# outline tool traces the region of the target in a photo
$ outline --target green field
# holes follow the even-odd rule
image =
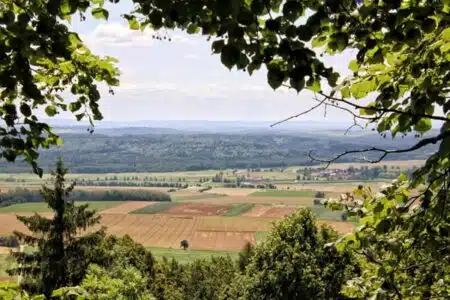
[[[170,208],[171,207],[178,205],[180,203],[172,202],[159,202],[130,212],[132,214],[155,214],[166,210]]]
[[[237,216],[241,215],[245,213],[251,209],[255,206],[255,204],[243,203],[242,204],[238,204],[234,205],[233,206],[224,216],[230,217]]]
[[[40,213],[51,212],[46,203],[42,202],[35,202],[31,203],[25,203],[15,204],[8,206],[0,208],[0,213],[24,213],[33,212]],[[95,209],[100,211],[120,205],[124,203],[124,201],[78,201],[75,203],[80,205],[88,203],[90,209]]]
[[[238,252],[230,251],[218,251],[204,250],[188,249],[186,250],[170,248],[148,248],[156,258],[160,258],[165,257],[169,259],[175,258],[178,262],[183,263],[188,263],[196,259],[207,259],[213,256],[225,256],[229,255],[231,258],[236,259],[238,255]]]
[[[266,197],[313,197],[316,191],[312,190],[300,190],[296,191],[290,190],[266,190],[264,191],[258,191],[251,194],[249,195],[251,196]]]

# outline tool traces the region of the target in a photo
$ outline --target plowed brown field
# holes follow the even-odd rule
[[[230,205],[213,205],[201,203],[184,203],[171,207],[164,212],[164,214],[189,215],[208,216],[220,216],[225,214],[231,207]]]
[[[102,214],[128,214],[128,213],[133,211],[153,204],[157,202],[139,201],[129,201],[125,203],[118,206],[107,209],[99,213]]]

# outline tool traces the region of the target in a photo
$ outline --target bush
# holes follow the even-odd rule
[[[314,197],[317,198],[325,198],[325,192],[319,191],[316,192]]]
[[[322,200],[324,199],[319,199],[315,198],[313,201],[313,204],[316,205],[323,205]]]

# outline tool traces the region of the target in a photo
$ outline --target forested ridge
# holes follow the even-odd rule
[[[237,134],[190,133],[186,132],[181,134],[156,134],[111,136],[100,134],[62,134],[63,142],[61,147],[49,149],[41,152],[39,163],[44,168],[51,167],[57,157],[62,156],[68,167],[75,173],[141,172],[149,172],[241,168],[278,167],[296,165],[305,165],[318,164],[307,157],[310,150],[315,149],[317,154],[324,157],[329,157],[339,152],[373,146],[399,148],[411,145],[416,141],[412,136],[401,139],[393,140],[389,138],[383,139],[376,135],[352,136],[319,134],[315,136],[311,134],[301,134],[295,135],[259,133]],[[406,155],[390,155],[386,159],[424,159],[436,149],[432,145]],[[14,165],[3,161],[0,164],[0,172],[25,172],[30,169],[27,165],[18,161]],[[361,161],[362,155],[344,157],[341,161]]]

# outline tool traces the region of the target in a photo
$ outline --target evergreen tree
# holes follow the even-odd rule
[[[84,276],[89,264],[95,261],[96,248],[105,236],[105,230],[102,229],[81,235],[79,233],[94,225],[98,224],[100,218],[95,211],[88,210],[88,204],[76,206],[70,195],[75,186],[74,182],[66,187],[65,177],[67,170],[60,159],[56,166],[56,171],[52,173],[53,188],[42,186],[41,193],[44,200],[53,211],[55,215],[50,219],[37,214],[30,216],[18,216],[17,218],[27,227],[31,234],[17,232],[13,233],[21,243],[37,247],[37,251],[30,253],[17,252],[13,254],[18,263],[18,267],[9,271],[10,275],[23,275],[22,285],[25,290],[32,293],[43,293],[48,299],[54,289],[65,286],[71,286],[79,284]]]

